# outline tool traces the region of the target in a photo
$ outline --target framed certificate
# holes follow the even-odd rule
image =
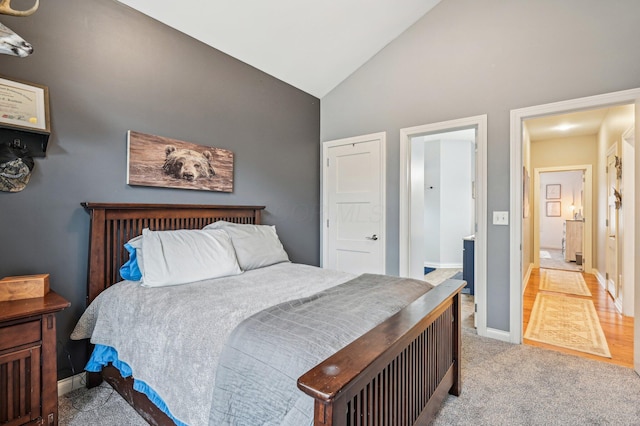
[[[8,127],[30,131],[43,132],[50,133],[49,104],[48,88],[45,86],[0,77],[0,127]]]

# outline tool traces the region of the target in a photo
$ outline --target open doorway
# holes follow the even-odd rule
[[[486,163],[487,117],[483,115],[401,129],[400,134],[400,244],[399,249],[400,275],[424,280],[426,264],[441,270],[454,277],[458,274],[473,286],[472,304],[473,320],[479,335],[487,336],[486,317]],[[474,249],[465,251],[465,239],[473,236]],[[473,267],[471,273],[469,267],[464,268],[465,252],[468,261]],[[438,247],[428,252],[427,243]],[[431,200],[429,209],[425,209],[425,200]],[[494,337],[504,340],[504,336],[497,333]],[[453,221],[451,217],[466,210]],[[450,170],[452,162],[456,164],[455,170]],[[444,220],[448,226],[433,226],[442,224]],[[440,165],[427,163],[436,160]]]
[[[412,158],[422,157],[424,164],[424,264],[425,280],[433,284],[438,284],[448,278],[463,279],[464,239],[474,239],[475,211],[475,203],[473,191],[475,176],[475,128],[424,135],[416,135],[411,138]],[[474,283],[472,279],[467,279],[467,287],[462,291],[474,295]],[[468,263],[467,269],[472,266]]]
[[[535,171],[531,184],[535,204],[529,211],[533,219],[527,219],[526,209],[521,224],[523,237],[522,264],[528,266],[528,274],[523,280],[523,294],[522,298],[524,342],[530,344],[629,367],[633,367],[633,309],[625,311],[616,296],[622,293],[632,300],[635,284],[633,273],[634,265],[624,261],[625,255],[624,238],[633,238],[633,220],[620,211],[619,189],[625,184],[632,201],[636,178],[632,172],[625,178],[617,166],[623,163],[635,170],[633,150],[622,153],[621,142],[635,125],[635,104],[602,107],[561,114],[551,114],[523,121],[523,168]],[[583,346],[575,345],[574,332],[577,328],[569,319],[575,315],[579,322],[589,324],[594,339]],[[564,334],[563,327],[567,326],[566,345],[559,339],[554,342],[540,337],[545,322],[549,323],[555,337]],[[561,305],[563,320],[554,323],[552,318],[559,310],[551,307],[552,302]],[[633,257],[634,248],[629,244],[626,255]],[[549,310],[538,309],[544,304],[550,306]],[[629,273],[623,286],[624,272]],[[572,306],[586,311],[572,311]],[[564,274],[553,272],[562,269]],[[596,350],[596,343],[602,347]]]
[[[593,221],[591,205],[592,195],[592,169],[591,165],[549,168],[535,168],[534,173],[535,195],[533,229],[533,264],[541,268],[574,271],[591,271],[592,245],[591,225]],[[585,267],[588,259],[589,267]],[[584,203],[587,198],[589,203]]]

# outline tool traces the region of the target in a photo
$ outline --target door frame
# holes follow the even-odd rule
[[[534,211],[533,216],[533,259],[534,267],[540,267],[540,205],[542,197],[540,194],[540,174],[547,172],[584,171],[584,190],[583,209],[584,225],[583,244],[584,248],[583,265],[583,271],[587,273],[592,273],[593,261],[593,219],[594,215],[593,210],[593,178],[592,165],[588,164],[584,165],[561,166],[555,167],[543,167],[534,169],[533,190]]]
[[[620,228],[619,213],[616,209],[615,224],[616,230],[615,241],[615,273],[613,278],[608,278],[609,274],[608,268],[610,260],[608,247],[610,243],[606,237],[602,248],[605,252],[604,277],[603,276],[604,288],[613,299],[615,305],[620,313],[622,308],[619,302],[619,286],[621,285],[620,278],[622,274],[620,257]],[[604,218],[609,221],[605,227],[606,231],[605,235],[611,235],[609,226],[611,225],[609,206],[609,179],[616,171],[609,169],[609,156],[621,157],[618,147],[618,142],[614,142],[607,150],[605,154],[605,159],[606,171],[603,180],[605,181],[607,205],[606,203],[607,212]],[[611,292],[610,280],[612,279],[615,295]],[[616,186],[619,180],[616,177]],[[619,191],[619,187],[614,189]]]
[[[640,88],[637,88],[604,94],[511,110],[510,119],[510,214],[512,218],[522,218],[522,190],[523,144],[523,121],[527,119],[551,115],[555,115],[583,110],[609,107],[618,105],[635,104],[635,123],[636,135],[640,126]],[[523,332],[522,328],[523,310],[522,291],[523,287],[522,260],[522,220],[512,220],[510,231],[510,252],[509,256],[510,272],[510,323],[509,338],[512,343],[522,344]],[[640,371],[640,315],[634,315],[634,363],[636,371]],[[635,211],[640,213],[640,173],[635,175]],[[637,254],[640,247],[640,227],[636,227],[634,245]],[[640,306],[640,291],[635,291],[635,306]],[[636,263],[634,276],[638,277],[640,272],[640,263]],[[636,150],[635,155],[636,165],[640,160],[640,150]],[[637,278],[634,288],[638,288]]]
[[[399,276],[411,277],[411,257],[412,249],[411,226],[412,219],[411,198],[411,138],[418,136],[472,128],[476,128],[476,152],[475,157],[476,165],[475,188],[476,199],[475,212],[476,225],[475,236],[475,288],[476,322],[478,335],[487,336],[488,331],[486,325],[486,241],[487,221],[486,217],[487,201],[487,114],[405,128],[400,129],[400,170],[399,235]],[[500,337],[491,335],[490,337]]]
[[[634,206],[636,197],[634,191],[636,182],[634,181],[636,160],[635,159],[635,136],[634,127],[631,127],[623,133],[621,140],[621,156],[623,163],[621,186],[621,191],[626,202],[623,202],[621,211],[623,218],[621,222],[623,227],[621,234],[622,240],[622,272],[623,276],[622,280],[623,298],[621,312],[625,315],[640,315],[640,311],[635,306],[635,302],[637,290],[635,288],[635,274],[634,269],[635,261],[634,234],[636,227],[635,223]],[[627,189],[631,186],[631,192]]]
[[[329,207],[326,201],[328,198],[328,174],[325,172],[328,165],[329,155],[329,150],[334,147],[359,143],[375,140],[379,140],[380,168],[380,183],[381,199],[382,205],[379,213],[381,216],[381,227],[383,234],[382,243],[383,274],[386,274],[386,244],[387,240],[386,235],[386,145],[386,132],[378,132],[369,134],[321,142],[321,158],[320,167],[321,177],[320,182],[321,186],[320,191],[321,195],[320,206],[320,233],[321,237],[320,244],[320,266],[324,267],[325,263],[328,259],[328,227],[326,226],[329,215]]]

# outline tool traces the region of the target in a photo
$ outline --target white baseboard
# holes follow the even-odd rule
[[[593,268],[592,269],[592,274],[594,275],[601,286],[602,288],[606,290],[606,282],[605,278],[597,269]]]
[[[530,263],[526,273],[525,272],[525,276],[523,278],[523,289],[522,291],[524,296],[524,293],[528,284],[532,270],[534,266],[534,264],[532,263]]]
[[[498,340],[506,342],[511,343],[511,336],[509,332],[501,330],[491,328],[487,327],[486,332],[486,337],[492,338]]]
[[[606,291],[608,291],[607,289],[606,280],[604,276],[596,269],[592,267],[592,273],[596,278],[601,287]],[[622,314],[623,312],[622,300],[618,299],[614,299],[614,305],[616,308],[618,312]]]
[[[623,314],[623,311],[622,300],[618,298],[619,299],[615,299],[614,304],[618,312],[618,313]]]
[[[61,396],[70,392],[77,389],[84,387],[86,382],[86,373],[82,372],[73,376],[57,381],[58,396]]]
[[[426,267],[438,269],[442,268],[451,269],[459,269],[463,268],[463,265],[458,263],[434,263],[424,262],[424,266]]]

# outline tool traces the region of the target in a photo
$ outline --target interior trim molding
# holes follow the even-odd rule
[[[492,328],[486,328],[486,337],[489,337],[497,340],[506,342],[511,343],[510,340],[510,332]]]
[[[630,104],[636,104],[636,129],[640,126],[638,121],[640,100],[640,88],[626,90],[563,101],[511,110],[510,115],[510,218],[522,218],[522,202],[523,132],[523,121],[527,119],[591,109]],[[513,220],[510,227],[509,263],[510,267],[509,276],[510,288],[509,292],[510,306],[510,341],[514,343],[522,343],[523,333],[522,327],[523,313],[522,288],[523,287],[521,262],[522,256],[522,220]],[[638,327],[640,320],[636,314],[636,325],[634,333],[636,368],[640,370],[640,355],[636,349],[640,349],[640,331]],[[640,248],[640,233],[636,231],[635,240],[636,253]],[[640,292],[636,292],[636,306],[640,297]],[[636,185],[636,192],[640,191],[639,185]],[[640,265],[636,265],[636,270],[640,269]],[[638,200],[636,200],[636,212],[638,205]],[[636,149],[636,156],[640,155]],[[635,176],[638,183],[639,176]]]
[[[549,172],[582,171],[584,174],[584,182],[583,186],[584,196],[583,209],[584,207],[584,213],[583,217],[584,221],[584,244],[583,271],[590,274],[593,266],[593,229],[594,217],[593,200],[594,186],[592,165],[588,164],[578,165],[554,167],[542,167],[534,169],[533,178],[533,206],[534,211],[532,215],[533,221],[532,230],[533,249],[532,251],[534,264],[539,267],[540,263],[540,259],[539,254],[541,249],[540,244],[540,231],[541,227],[540,223],[541,217],[540,212],[542,200],[542,194],[540,194],[540,187],[541,173]]]
[[[596,278],[601,287],[605,290],[606,290],[606,282],[605,278],[600,272],[600,271],[594,268],[592,271],[593,274]]]
[[[527,269],[527,271],[523,279],[523,286],[522,293],[524,296],[524,293],[528,284],[530,277],[532,271],[534,267],[534,263],[530,263]]]
[[[459,269],[463,268],[463,264],[461,263],[435,263],[425,262],[423,266],[437,269],[441,268],[450,269]]]
[[[635,317],[637,310],[635,302],[635,284],[637,275],[635,270],[636,258],[636,251],[634,247],[634,237],[637,226],[635,220],[635,205],[636,201],[635,188],[636,165],[639,164],[635,158],[636,145],[635,142],[635,130],[633,125],[622,134],[621,141],[621,156],[624,166],[622,172],[621,187],[626,201],[622,205],[621,211],[623,231],[621,244],[622,252],[621,258],[623,267],[622,275],[623,295],[633,293],[634,297],[623,297],[622,306],[622,311],[624,315]]]
[[[386,132],[380,132],[369,134],[321,142],[320,169],[320,194],[321,198],[320,203],[320,237],[320,267],[324,267],[325,263],[328,258],[327,241],[329,236],[327,227],[325,224],[329,217],[329,208],[325,201],[328,200],[328,176],[325,172],[326,166],[329,156],[329,149],[334,147],[371,141],[376,140],[380,140],[380,163],[381,179],[380,186],[382,205],[380,209],[381,221],[382,223],[381,228],[384,233],[383,238],[384,243],[382,247],[383,269],[383,275],[387,270],[386,265],[387,255],[386,220],[387,216],[386,187],[387,172],[386,147]]]
[[[58,396],[64,395],[70,392],[84,387],[86,383],[86,372],[82,372],[72,376],[62,379],[57,382]]]
[[[475,245],[474,254],[475,274],[474,278],[475,286],[476,322],[478,335],[486,336],[486,321],[487,303],[486,299],[487,241],[487,114],[400,129],[400,178],[399,183],[400,189],[399,216],[399,275],[405,277],[412,277],[411,266],[411,205],[411,138],[416,136],[475,128],[476,132],[476,152],[475,156],[476,166],[475,184],[476,216]]]

